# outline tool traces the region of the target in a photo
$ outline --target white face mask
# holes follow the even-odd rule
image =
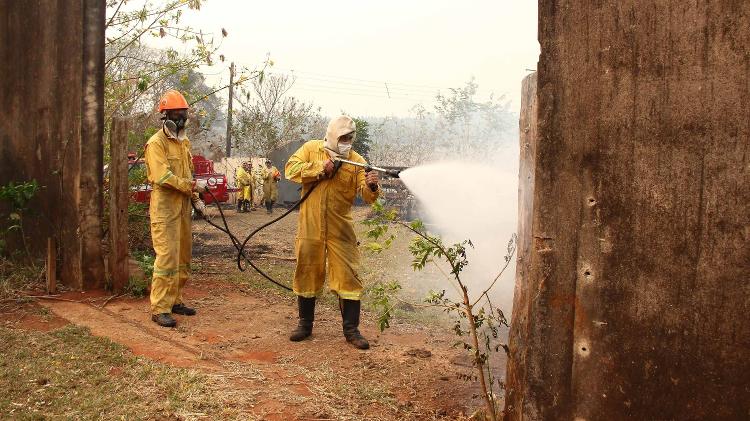
[[[352,143],[338,143],[338,151],[340,155],[347,158],[352,147]]]

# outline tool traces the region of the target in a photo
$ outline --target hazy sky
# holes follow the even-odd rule
[[[344,110],[353,115],[362,116],[404,115],[417,102],[431,108],[437,90],[463,86],[471,77],[475,77],[483,97],[491,93],[508,96],[514,110],[518,110],[521,79],[536,67],[539,51],[537,39],[537,5],[533,0],[402,1],[289,1],[207,0],[200,11],[187,11],[184,21],[190,25],[215,34],[218,40],[222,27],[229,31],[221,49],[228,61],[203,70],[227,83],[229,61],[252,68],[262,63],[268,54],[275,64],[270,71],[296,74],[297,80],[291,94],[321,106],[324,115],[332,115]]]

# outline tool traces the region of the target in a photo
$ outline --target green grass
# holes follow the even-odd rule
[[[264,293],[271,293],[281,295],[287,295],[291,293],[264,278],[251,267],[247,265],[247,269],[243,272],[240,272],[234,267],[225,279],[228,283],[237,285],[248,291]],[[257,266],[273,279],[284,285],[291,287],[291,283],[294,272],[294,263],[281,262],[273,265],[268,264],[268,260],[254,261]]]
[[[388,272],[388,260],[394,258],[399,251],[388,251],[383,255],[374,255],[366,251],[362,251],[362,273],[365,284],[363,292],[362,303],[363,310],[373,313],[377,312],[370,300],[368,293],[370,285],[380,279],[385,279]],[[249,266],[245,272],[239,272],[234,270],[223,279],[227,282],[239,286],[245,291],[249,292],[288,297],[291,293],[268,281]],[[394,310],[394,320],[402,320],[429,326],[435,326],[446,327],[448,319],[442,311],[435,309],[411,308],[401,303],[396,303]],[[261,269],[274,279],[291,287],[295,266],[295,262],[279,262],[270,265],[268,260],[254,261]],[[324,293],[319,298],[319,304],[334,309],[338,309],[338,301],[334,294]],[[410,300],[418,303],[423,301],[419,298]]]
[[[214,419],[231,419],[239,417],[235,402],[227,402],[218,392],[216,379],[195,370],[175,368],[135,357],[125,348],[108,340],[90,335],[87,329],[70,325],[56,331],[46,333],[17,330],[0,327],[0,396],[0,413],[17,420],[71,419],[167,419],[171,416],[183,417],[187,414],[204,414]]]

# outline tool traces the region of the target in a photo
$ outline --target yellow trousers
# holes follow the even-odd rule
[[[156,256],[153,273],[150,298],[152,314],[171,313],[172,305],[182,303],[182,292],[186,283],[190,278],[190,265],[192,250],[191,211],[190,198],[174,190],[162,189],[154,189],[152,193],[151,220],[151,231],[153,246]]]
[[[253,197],[252,192],[252,185],[238,185],[239,188],[237,192],[237,199],[240,200],[247,200],[252,202]]]
[[[296,239],[296,249],[297,265],[295,271],[293,283],[293,290],[296,295],[309,298],[319,296],[323,290],[327,270],[329,288],[343,299],[360,300],[363,287],[362,283],[358,276],[358,271],[360,263],[360,256],[356,241],[350,241],[339,239],[331,238],[326,240]]]

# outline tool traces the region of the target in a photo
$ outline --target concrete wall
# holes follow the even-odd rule
[[[105,10],[104,0],[0,0],[0,160],[0,186],[12,181],[37,180],[43,188],[27,216],[27,235],[35,251],[40,252],[48,237],[56,237],[60,255],[59,271],[63,282],[77,288],[96,287],[103,282],[104,273],[101,253],[103,93],[104,24]],[[0,210],[0,220],[7,214],[7,207]]]
[[[282,174],[282,178],[278,185],[279,193],[278,204],[292,204],[300,199],[301,185],[287,180],[284,175],[284,171],[286,163],[291,156],[299,148],[306,142],[303,141],[292,141],[269,154],[269,158]]]
[[[750,1],[666,1],[604,0],[597,2],[552,0],[539,2],[541,56],[538,68],[536,150],[530,164],[535,166],[530,217],[531,229],[524,234],[531,250],[520,252],[526,272],[517,282],[507,388],[507,419],[646,420],[744,419],[750,418],[750,224]]]

